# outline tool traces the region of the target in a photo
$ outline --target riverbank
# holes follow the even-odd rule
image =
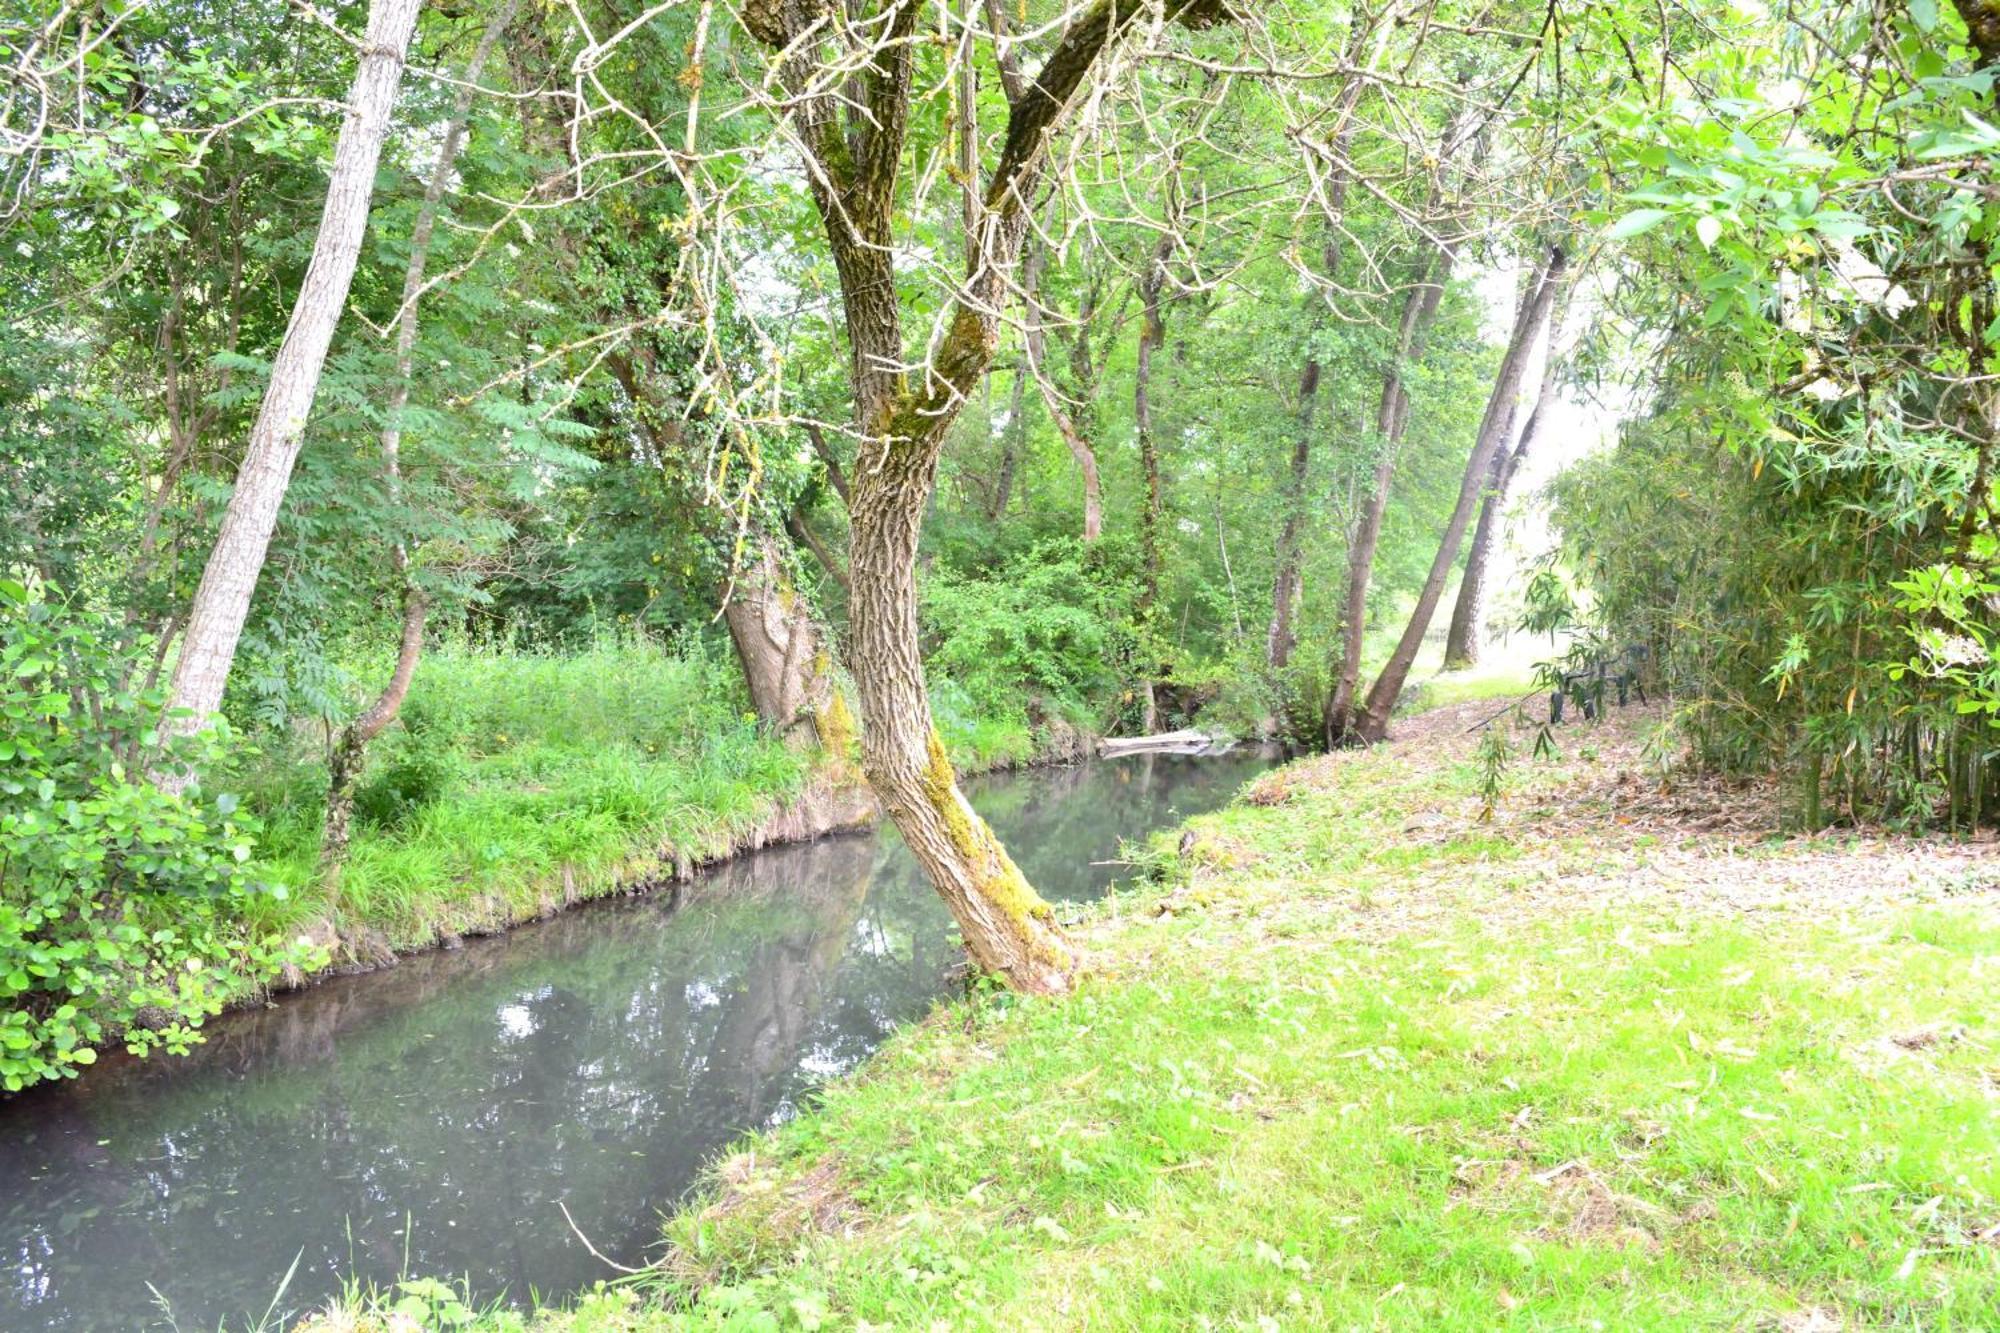
[[[319,969],[289,969],[274,988],[293,988],[326,973],[389,966],[401,957],[539,920],[588,900],[646,890],[756,849],[870,827],[876,806],[849,761],[789,747],[762,733],[736,700],[741,691],[731,662],[633,637],[561,654],[455,648],[431,653],[397,727],[378,742],[358,797],[356,833],[335,894],[316,874],[324,769],[310,745],[270,754],[247,772],[247,804],[267,820],[259,868],[272,880],[297,887],[247,925],[256,934],[311,939],[325,960]],[[963,774],[1077,760],[1091,749],[1088,736],[1060,718],[1036,724],[1004,710],[963,707],[942,713],[940,727]]]
[[[830,1086],[819,1109],[728,1156],[704,1199],[669,1222],[660,1265],[637,1283],[534,1318],[537,1329],[602,1330],[731,1327],[1163,1328],[1592,1326],[1828,1329],[1896,1324],[1984,1329],[2000,1322],[2000,1083],[1991,992],[2000,943],[2000,884],[1991,847],[1872,835],[1774,838],[1772,793],[1662,776],[1645,761],[1646,712],[1561,731],[1558,760],[1519,762],[1488,823],[1470,726],[1494,707],[1474,701],[1406,721],[1389,747],[1298,762],[1254,783],[1246,801],[1154,842],[1160,880],[1112,900],[1079,930],[1096,970],[1071,999],[954,1004],[896,1038],[859,1076]],[[313,1324],[324,1330],[390,1326],[350,1308]]]

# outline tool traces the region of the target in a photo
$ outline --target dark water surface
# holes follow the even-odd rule
[[[896,1025],[921,1015],[945,989],[953,958],[947,913],[891,832],[769,850],[715,869],[681,891],[593,906],[456,951],[418,956],[385,973],[330,981],[269,1008],[212,1021],[207,1042],[186,1059],[106,1060],[84,1080],[0,1102],[0,1330],[164,1327],[163,1299],[181,1330],[241,1327],[263,1313],[296,1255],[299,1264],[282,1304],[296,1311],[320,1303],[351,1277],[385,1284],[404,1274],[468,1278],[479,1299],[561,1295],[611,1275],[573,1236],[558,1201],[604,1254],[636,1264],[701,1166],[742,1131],[786,1119],[814,1084],[855,1068]],[[1265,761],[1245,754],[1220,758],[1141,757],[979,780],[967,790],[1045,897],[1073,900],[1096,896],[1118,877],[1117,843],[1224,803]]]

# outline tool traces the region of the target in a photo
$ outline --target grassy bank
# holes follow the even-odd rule
[[[261,863],[268,878],[297,887],[256,925],[277,933],[329,922],[395,951],[424,946],[446,935],[502,926],[660,874],[681,858],[696,863],[728,853],[811,782],[815,760],[761,733],[748,712],[735,664],[714,650],[674,649],[643,638],[606,639],[584,649],[562,653],[456,647],[428,654],[398,725],[377,742],[358,796],[356,832],[336,903],[314,876],[326,775],[318,736],[272,745],[247,776],[246,803],[266,820]],[[1023,716],[979,704],[947,686],[939,720],[957,761],[970,770],[1026,762],[1039,743]]]
[[[2000,1323],[2000,1144],[1991,993],[2000,922],[1989,850],[1873,839],[1769,841],[1761,794],[1661,781],[1642,765],[1634,715],[1565,736],[1564,759],[1519,769],[1491,824],[1482,822],[1469,722],[1493,707],[1469,702],[1407,723],[1403,743],[1370,753],[1304,761],[1259,781],[1250,802],[1193,822],[1191,840],[1160,839],[1163,881],[1113,900],[1085,931],[1096,974],[1072,999],[956,1005],[903,1036],[802,1120],[751,1141],[719,1167],[708,1199],[669,1222],[661,1267],[637,1283],[534,1318],[537,1329],[1406,1327],[1991,1328]],[[326,1317],[320,1329],[384,1327],[357,1307]]]

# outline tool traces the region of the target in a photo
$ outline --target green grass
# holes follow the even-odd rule
[[[1992,984],[2000,921],[1990,896],[1835,909],[1803,901],[1743,916],[1667,894],[1612,906],[1583,886],[1617,852],[1645,857],[1657,838],[1617,839],[1613,827],[1533,838],[1468,823],[1432,842],[1399,835],[1411,809],[1476,809],[1471,767],[1458,752],[1432,758],[1391,750],[1295,769],[1279,806],[1240,806],[1197,821],[1166,882],[1112,901],[1087,932],[1098,973],[1072,998],[959,1004],[898,1038],[858,1077],[829,1087],[819,1108],[722,1163],[708,1201],[672,1219],[659,1271],[531,1321],[553,1331],[715,1328],[1611,1328],[2000,1327],[2000,1139]],[[378,1327],[350,1305],[323,1327]]]
[[[393,949],[420,947],[445,934],[506,925],[658,873],[679,851],[696,862],[719,854],[808,781],[814,759],[758,731],[733,661],[722,652],[609,636],[588,648],[568,652],[447,648],[427,653],[399,723],[374,745],[358,794],[356,831],[335,906],[315,877],[326,772],[317,743],[278,743],[249,777],[248,803],[265,819],[264,869],[276,881],[298,887],[256,926],[286,932],[331,919],[347,930],[375,931]],[[972,768],[1026,760],[1035,748],[1025,723],[987,717],[965,700],[941,724],[958,761]]]

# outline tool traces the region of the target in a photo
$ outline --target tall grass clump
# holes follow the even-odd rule
[[[357,828],[336,907],[310,887],[287,905],[285,924],[337,912],[342,924],[378,930],[391,947],[424,943],[438,935],[514,921],[650,872],[674,851],[698,858],[725,850],[729,839],[801,787],[812,760],[759,731],[731,660],[697,639],[671,644],[628,633],[562,651],[517,646],[448,645],[428,653],[398,725],[378,742],[357,796]],[[254,793],[270,824],[272,857],[292,883],[311,883],[325,777],[316,738],[273,746]]]

